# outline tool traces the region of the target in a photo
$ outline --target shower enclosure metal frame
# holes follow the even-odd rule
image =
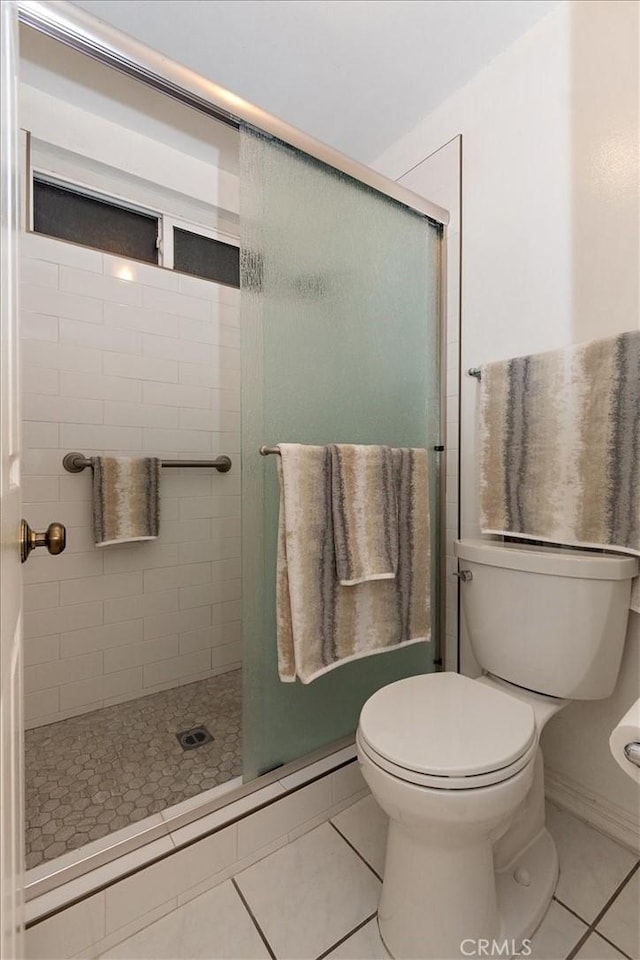
[[[213,82],[147,48],[143,44],[102,22],[67,2],[57,2],[54,6],[39,0],[15,0],[20,21],[71,47],[235,128],[244,122],[282,141],[388,196],[444,226],[450,221],[446,210],[275,117]]]
[[[440,359],[440,438],[436,449],[438,456],[436,476],[437,480],[436,550],[439,561],[438,602],[434,610],[433,627],[436,669],[443,669],[445,625],[445,558],[444,554],[446,409],[445,396],[446,344],[446,230],[450,215],[445,209],[282,121],[215,83],[152,50],[141,43],[63,0],[54,4],[37,0],[13,0],[20,22],[99,62],[119,71],[213,118],[237,129],[244,123],[293,147],[420,214],[442,227],[441,250],[439,329]],[[346,739],[250,782],[198,810],[194,810],[186,819],[195,820],[323,757],[328,757],[350,741]],[[56,868],[56,861],[51,861],[51,874],[26,887],[27,901],[119,856],[118,844],[111,848],[63,869]],[[140,847],[148,840],[141,831]],[[339,760],[335,767],[343,766],[344,760]]]

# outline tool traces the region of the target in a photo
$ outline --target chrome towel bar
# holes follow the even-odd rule
[[[259,447],[259,452],[261,456],[276,455],[281,455],[281,450],[277,447],[263,445]],[[445,448],[443,444],[438,444],[433,447],[434,452],[443,452]]]
[[[481,368],[477,367],[469,368],[467,372],[469,376],[476,378],[479,380],[481,379]]]
[[[227,456],[221,456],[212,460],[161,460],[160,465],[164,468],[213,468],[222,473],[227,472],[231,469],[232,463],[231,459]],[[69,452],[63,458],[63,465],[66,471],[73,473],[78,473],[92,466],[91,459],[78,452]]]

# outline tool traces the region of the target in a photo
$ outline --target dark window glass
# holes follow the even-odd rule
[[[174,231],[174,269],[219,283],[236,287],[240,287],[239,270],[239,248],[233,245],[205,237],[176,227]]]
[[[151,263],[158,263],[157,237],[158,233],[158,218],[140,213],[39,180],[34,180],[34,231],[40,233],[106,251],[110,253]]]

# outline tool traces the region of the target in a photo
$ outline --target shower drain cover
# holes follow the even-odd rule
[[[198,726],[191,729],[177,733],[176,736],[181,746],[185,750],[190,750],[195,749],[205,744],[214,740],[212,736],[205,726]]]

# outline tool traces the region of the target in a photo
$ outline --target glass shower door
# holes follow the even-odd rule
[[[434,670],[435,640],[341,665],[310,684],[279,682],[277,666],[275,594],[278,486],[275,456],[260,457],[259,446],[287,442],[322,444],[335,442],[427,447],[430,463],[432,558],[432,607],[434,611],[438,578],[436,488],[437,454],[432,451],[440,439],[440,358],[439,323],[441,228],[417,213],[325,165],[248,127],[241,131],[241,245],[243,521],[244,758],[247,780],[353,732],[363,703],[379,687],[402,677]]]

